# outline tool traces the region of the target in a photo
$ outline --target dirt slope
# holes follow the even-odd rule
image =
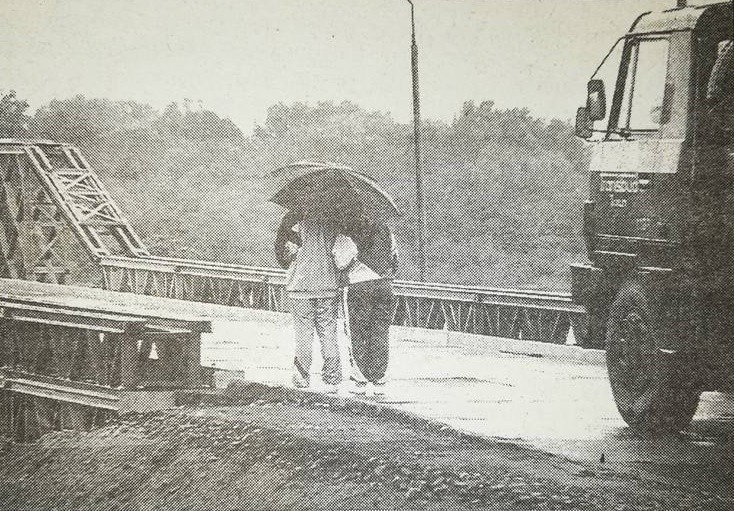
[[[129,415],[93,432],[61,432],[48,435],[35,444],[3,443],[0,450],[0,509],[173,509],[177,510],[292,509],[592,509],[597,510],[652,509],[732,509],[732,504],[707,495],[613,473],[601,465],[590,467],[510,444],[469,437],[440,425],[343,400],[284,393],[253,392],[245,387],[231,391],[229,400],[219,397],[207,406],[189,406],[149,415]]]

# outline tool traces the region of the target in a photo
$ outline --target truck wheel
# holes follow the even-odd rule
[[[700,390],[693,380],[693,367],[688,367],[679,355],[665,353],[658,349],[661,332],[659,316],[650,305],[639,282],[628,282],[622,286],[610,310],[607,332],[606,362],[610,382],[617,408],[627,424],[635,429],[651,431],[679,431],[689,424],[697,408]]]

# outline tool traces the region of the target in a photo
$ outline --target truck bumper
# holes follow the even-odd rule
[[[574,303],[586,306],[591,296],[595,294],[599,287],[604,273],[602,269],[591,265],[573,264],[571,267],[571,283],[572,299]]]

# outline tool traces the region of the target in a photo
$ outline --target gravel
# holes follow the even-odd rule
[[[228,406],[189,406],[148,414],[129,414],[91,432],[56,431],[33,444],[0,443],[0,509],[130,509],[223,510],[246,509],[381,509],[614,510],[733,509],[732,500],[611,472],[601,465],[587,466],[509,443],[471,437],[452,430],[401,416],[391,417],[314,396],[299,399],[293,395],[271,394],[264,399],[256,392],[243,399],[232,399]]]

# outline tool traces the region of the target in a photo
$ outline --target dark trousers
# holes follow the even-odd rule
[[[389,362],[389,329],[391,322],[395,300],[390,281],[382,279],[357,283],[349,285],[347,299],[353,358],[363,376],[369,381],[374,383],[384,377]]]

